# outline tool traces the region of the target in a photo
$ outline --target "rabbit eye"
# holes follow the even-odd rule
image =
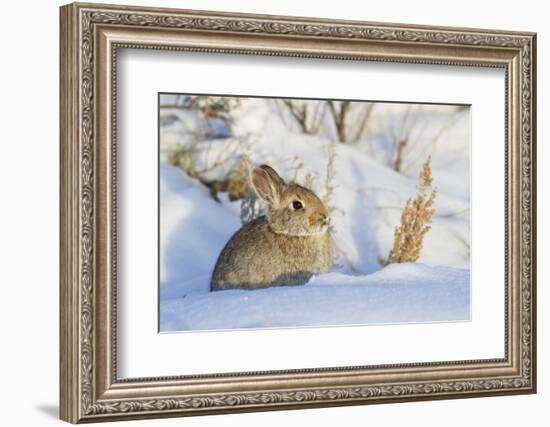
[[[293,200],[292,205],[294,209],[294,210],[298,210],[303,208],[303,204],[299,201],[294,201]]]

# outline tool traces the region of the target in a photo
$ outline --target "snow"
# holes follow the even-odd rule
[[[355,276],[334,272],[314,277],[307,285],[299,286],[275,287],[251,291],[233,290],[214,292],[190,292],[179,298],[164,300],[162,304],[161,331],[203,330],[224,329],[324,326],[366,324],[453,321],[469,319],[469,270],[441,267],[431,267],[418,263],[391,265],[371,275]]]
[[[176,167],[160,163],[160,331],[290,327],[353,324],[366,324],[468,320],[470,307],[469,243],[470,239],[469,148],[469,117],[463,114],[432,151],[432,166],[435,185],[438,189],[432,228],[426,236],[419,263],[382,266],[379,259],[388,254],[392,244],[395,225],[399,223],[401,210],[408,198],[416,194],[417,175],[421,164],[400,173],[391,168],[380,147],[376,148],[386,128],[394,126],[390,119],[399,113],[398,106],[390,104],[373,115],[376,120],[368,138],[355,145],[336,144],[334,192],[331,200],[333,235],[338,255],[333,269],[330,273],[314,277],[305,286],[279,287],[250,291],[237,290],[209,292],[210,277],[218,255],[227,241],[241,225],[239,218],[240,202],[230,202],[225,193],[219,194],[220,202],[214,200],[205,186]],[[307,172],[314,176],[313,189],[322,197],[325,183],[327,152],[330,138],[319,135],[308,135],[291,129],[275,116],[270,103],[265,100],[249,99],[234,114],[231,138],[224,134],[198,144],[199,154],[195,159],[201,167],[233,145],[237,154],[246,154],[253,163],[269,163],[287,180],[303,181]],[[161,128],[161,148],[187,143],[191,128],[202,126],[194,113],[171,108],[161,111],[161,118],[170,117]],[[425,127],[415,149],[422,153],[446,116],[436,109],[418,112],[419,117],[429,116],[433,127]],[[208,172],[208,180],[223,177],[236,161],[228,161]]]
[[[206,187],[188,177],[178,169],[170,165],[160,164],[160,194],[161,206],[160,229],[160,267],[161,299],[182,295],[197,288],[208,292],[209,275],[218,256],[228,238],[240,227],[239,217],[227,207],[216,202],[211,198]]]

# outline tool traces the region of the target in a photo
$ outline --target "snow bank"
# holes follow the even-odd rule
[[[161,164],[160,169],[160,266],[161,299],[177,296],[181,297],[185,292],[195,290],[208,291],[209,276],[219,254],[228,239],[241,225],[238,214],[228,207],[214,201],[210,196],[207,188],[185,175],[181,170],[169,165]]]
[[[420,322],[469,320],[469,270],[438,267],[430,267],[420,264],[402,264],[389,266],[373,274],[364,276],[352,276],[339,273],[330,273],[314,277],[306,286],[276,287],[251,291],[233,290],[207,293],[203,292],[190,292],[180,297],[162,301],[161,331],[208,330],[219,329],[294,327]]]

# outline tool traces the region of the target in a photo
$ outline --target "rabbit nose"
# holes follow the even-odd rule
[[[324,216],[321,217],[321,221],[322,225],[328,225],[330,221],[330,218],[329,217],[324,215]]]

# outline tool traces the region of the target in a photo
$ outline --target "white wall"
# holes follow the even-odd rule
[[[0,134],[0,187],[2,204],[0,210],[0,316],[1,320],[0,387],[2,425],[43,426],[57,424],[58,378],[58,83],[58,6],[62,3],[56,0],[6,2],[2,8],[2,58],[0,86],[1,117]],[[542,118],[550,116],[550,106],[547,77],[550,73],[550,33],[543,2],[532,0],[487,2],[464,0],[452,3],[441,1],[389,1],[379,2],[351,0],[326,1],[282,0],[263,2],[256,0],[201,0],[171,1],[133,0],[134,4],[189,8],[396,22],[534,31],[538,32],[539,199],[539,342],[539,395],[534,395],[293,411],[274,412],[156,421],[129,422],[123,425],[175,425],[200,426],[237,425],[241,426],[274,425],[397,425],[404,422],[413,426],[432,426],[445,424],[449,426],[480,425],[485,422],[501,426],[522,425],[535,426],[547,422],[550,399],[550,376],[546,365],[550,352],[547,330],[550,321],[548,306],[550,293],[547,287],[550,270],[545,260],[550,252],[550,243],[542,237],[550,235],[550,198],[546,189],[550,180],[549,167],[542,167],[550,162],[549,127]]]

